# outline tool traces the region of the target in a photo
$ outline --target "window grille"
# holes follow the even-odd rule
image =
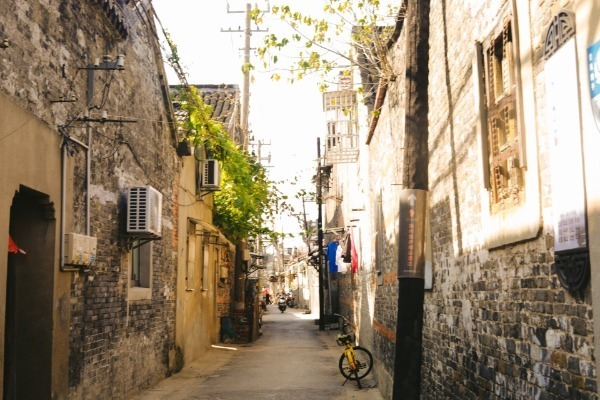
[[[520,159],[520,139],[517,106],[518,108],[517,95],[518,91],[516,75],[515,52],[511,22],[509,19],[504,25],[500,33],[491,37],[485,55],[487,62],[485,82],[487,95],[489,147],[490,179],[492,206],[493,212],[512,207],[523,203],[525,193],[522,175],[522,163]]]
[[[565,42],[575,35],[574,16],[569,11],[563,10],[556,15],[548,29],[544,47],[544,55],[546,59],[550,58]]]

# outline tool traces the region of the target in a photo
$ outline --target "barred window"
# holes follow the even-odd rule
[[[513,39],[512,19],[506,18],[499,32],[495,31],[483,46],[485,71],[484,81],[485,95],[487,106],[487,126],[489,153],[489,188],[491,192],[491,212],[494,213],[525,203],[525,186],[523,169],[524,165],[521,134],[519,123],[519,113],[517,67],[515,61],[516,48]]]

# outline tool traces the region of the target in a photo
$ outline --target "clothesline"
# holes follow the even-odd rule
[[[338,240],[331,241],[327,246],[327,258],[329,265],[329,271],[333,273],[346,273],[349,265],[352,273],[356,273],[358,270],[358,254],[351,234],[349,232],[342,241],[342,245]]]

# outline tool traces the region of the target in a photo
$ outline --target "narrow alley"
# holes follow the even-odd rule
[[[336,330],[319,331],[314,314],[305,314],[299,309],[289,309],[281,314],[275,305],[270,305],[263,317],[263,334],[259,340],[250,344],[221,344],[212,348],[205,356],[187,366],[179,373],[161,382],[157,386],[142,393],[130,400],[170,400],[213,399],[223,400],[246,399],[292,399],[296,400],[309,399],[347,399],[378,400],[383,399],[374,385],[372,371],[362,382],[363,388],[359,389],[356,382],[349,381],[342,386],[345,380],[339,372],[338,363],[343,349],[336,344],[335,337],[340,331]]]

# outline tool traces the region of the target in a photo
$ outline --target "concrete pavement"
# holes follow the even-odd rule
[[[278,399],[303,400],[340,400],[345,399],[368,400],[382,400],[381,393],[374,387],[373,372],[362,381],[364,389],[358,389],[356,382],[349,381],[343,386],[344,379],[338,370],[338,362],[343,349],[335,343],[335,335],[340,331],[319,331],[313,314],[304,314],[301,310],[289,309],[284,313],[280,313],[275,305],[270,305],[263,317],[263,334],[256,342],[249,344],[223,344],[215,346],[197,361],[187,366],[179,373],[162,381],[154,387],[132,398],[131,400],[191,400],[198,399],[231,400],[243,399],[254,400]]]

